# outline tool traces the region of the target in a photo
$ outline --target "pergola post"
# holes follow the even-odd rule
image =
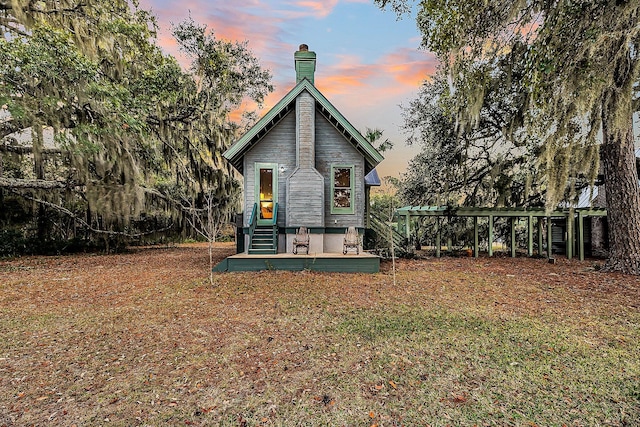
[[[436,257],[439,258],[441,257],[441,234],[440,221],[440,217],[437,216],[435,217],[436,221],[436,242],[435,247],[436,245],[435,251]]]
[[[410,240],[411,233],[410,226],[410,218],[409,214],[408,214],[404,216],[405,226],[405,238],[406,236],[408,243]]]
[[[493,232],[493,225],[494,220],[493,215],[489,215],[488,218],[488,255],[489,257],[493,256],[493,243],[494,239]]]
[[[542,257],[543,251],[543,217],[538,217],[537,220],[537,228],[538,248],[538,255]]]
[[[479,243],[478,232],[478,217],[474,215],[474,257],[478,258],[479,253],[479,249],[478,247]]]
[[[553,245],[552,238],[552,224],[551,217],[547,217],[547,258],[552,258],[552,243]]]
[[[452,238],[451,228],[452,230],[451,223],[451,218],[447,216],[447,248],[448,254],[452,252],[453,243]]]
[[[515,224],[517,217],[511,217],[510,219],[511,231],[511,257],[516,257],[516,239]]]
[[[584,261],[585,254],[584,235],[584,217],[582,212],[578,212],[578,255],[580,261]]]
[[[530,214],[527,219],[528,237],[528,255],[530,258],[533,254],[533,218],[531,214]]]
[[[574,221],[573,212],[570,211],[567,216],[566,221],[567,230],[566,247],[566,251],[567,259],[572,259],[573,255],[573,246],[574,240],[573,231]]]

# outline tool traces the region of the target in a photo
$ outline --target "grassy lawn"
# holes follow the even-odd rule
[[[461,426],[640,426],[640,278],[596,272],[590,262],[571,262],[561,259],[553,266],[542,260],[518,258],[451,258],[399,261],[395,286],[389,264],[375,275],[276,271],[216,274],[214,288],[208,283],[208,254],[204,246],[190,245],[173,248],[137,250],[128,254],[105,256],[32,257],[0,261],[0,426],[53,425],[75,426],[196,425]],[[220,244],[215,251],[220,260],[234,247]]]

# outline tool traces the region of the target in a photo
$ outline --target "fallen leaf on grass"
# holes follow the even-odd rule
[[[455,395],[452,400],[455,403],[464,403],[468,400],[466,396],[462,395]]]
[[[397,386],[395,382],[391,380],[390,379],[389,384],[395,389],[397,389]]]

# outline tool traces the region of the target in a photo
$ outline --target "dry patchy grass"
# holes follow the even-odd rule
[[[203,245],[186,245],[173,248],[136,250],[127,254],[107,256],[31,257],[0,262],[0,425],[122,425],[347,425],[351,426],[446,425],[582,426],[601,425],[637,425],[640,414],[640,278],[596,272],[585,263],[560,260],[555,266],[536,259],[482,258],[452,258],[399,261],[395,287],[388,263],[375,275],[276,271],[216,274],[214,288],[208,282],[208,253]],[[218,260],[234,250],[230,244],[215,247]]]

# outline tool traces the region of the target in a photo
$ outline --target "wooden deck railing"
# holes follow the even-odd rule
[[[277,202],[276,202],[274,206],[273,223],[273,247],[276,253],[277,253],[278,243],[278,227],[277,223],[278,209],[279,206]]]

